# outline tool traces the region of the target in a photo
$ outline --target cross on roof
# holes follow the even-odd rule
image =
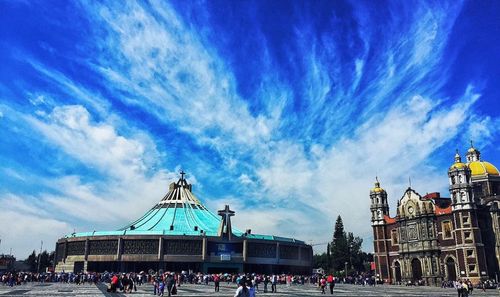
[[[219,216],[223,216],[224,217],[227,222],[229,218],[230,217],[235,215],[235,212],[231,210],[230,211],[229,205],[225,205],[225,208],[223,210],[219,210],[218,213]]]
[[[184,179],[185,172],[181,169],[180,173],[181,177],[181,180],[185,180]]]
[[[218,211],[218,215],[222,217],[219,228],[219,236],[227,238],[230,240],[231,239],[232,231],[230,217],[234,216],[235,212],[231,210],[230,211],[229,205],[225,205],[224,209]]]

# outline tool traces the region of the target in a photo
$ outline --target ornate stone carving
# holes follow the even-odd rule
[[[84,255],[85,253],[85,241],[76,241],[74,242],[68,242],[67,245],[68,245],[67,250],[67,254],[68,256],[73,255]]]
[[[251,257],[272,258],[276,258],[276,244],[264,243],[249,243],[248,246],[248,256]]]
[[[283,259],[294,259],[294,260],[298,259],[298,247],[294,246],[292,246],[280,245],[280,258]]]
[[[93,241],[89,241],[89,250],[88,254],[91,255],[112,255],[117,254],[118,241],[116,240],[91,240]]]
[[[152,240],[123,240],[123,254],[156,254],[158,253],[159,245],[159,241],[155,239],[150,239]]]
[[[411,240],[417,240],[418,238],[418,233],[417,226],[414,222],[413,224],[408,224],[407,230],[408,232],[408,239]]]
[[[202,240],[165,240],[164,242],[163,253],[167,255],[202,255]]]

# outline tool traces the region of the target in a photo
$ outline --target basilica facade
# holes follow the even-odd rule
[[[455,156],[455,161],[448,170],[450,198],[441,197],[439,193],[431,193],[422,196],[409,186],[398,202],[395,217],[390,217],[387,194],[378,181],[370,192],[374,248],[375,272],[379,278],[389,283],[423,282],[428,285],[437,285],[446,280],[468,279],[476,283],[483,279],[500,277],[499,271],[500,257],[500,173],[494,165],[481,159],[479,150],[471,146],[464,162],[458,152]]]
[[[109,230],[75,233],[69,234],[59,239],[56,244],[55,255],[55,272],[99,272],[110,271],[119,272],[160,271],[188,271],[210,273],[290,273],[303,274],[310,273],[312,264],[313,247],[300,240],[280,236],[256,234],[249,229],[243,231],[231,225],[231,218],[236,213],[227,205],[216,214],[212,212],[194,195],[192,186],[184,177],[185,172],[181,172],[181,178],[176,182],[170,184],[168,193],[156,204],[140,218],[117,230]]]

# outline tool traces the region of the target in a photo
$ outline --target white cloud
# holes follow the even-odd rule
[[[271,117],[264,115],[253,116],[248,109],[247,103],[236,94],[234,80],[223,61],[198,39],[197,33],[185,26],[173,10],[166,2],[156,2],[151,5],[157,18],[140,5],[131,3],[113,7],[87,6],[88,11],[95,16],[95,21],[109,30],[105,40],[98,40],[110,51],[101,57],[101,65],[96,67],[110,82],[107,87],[126,96],[119,96],[128,103],[139,105],[162,120],[173,123],[185,132],[192,133],[194,138],[198,141],[210,144],[221,149],[227,149],[228,139],[239,144],[241,148],[271,138],[271,132],[277,123]]]
[[[130,138],[119,135],[113,126],[107,123],[92,123],[89,112],[82,105],[64,106],[55,107],[50,115],[45,120],[29,116],[26,118],[31,124],[36,129],[45,137],[68,154],[86,164],[91,165],[102,172],[113,177],[131,181],[139,175],[145,174],[152,163],[146,156],[150,156],[154,160],[158,155],[153,141],[138,134]]]
[[[55,243],[61,234],[67,234],[72,231],[71,227],[66,223],[60,220],[55,219],[50,216],[41,216],[31,212],[26,213],[18,209],[12,209],[3,205],[2,214],[0,217],[0,225],[4,227],[0,231],[0,236],[2,241],[0,253],[7,253],[12,248],[13,253],[20,260],[24,260],[34,249],[38,254],[40,246],[40,242],[43,241],[43,250],[53,251],[55,247]],[[27,203],[23,202],[24,206]]]
[[[317,242],[322,242],[331,235],[333,222],[338,214],[342,215],[347,228],[368,239],[371,233],[369,217],[369,191],[377,174],[388,191],[392,210],[408,184],[408,176],[412,177],[414,188],[421,193],[440,191],[447,195],[446,167],[441,168],[428,159],[430,155],[460,133],[464,126],[475,123],[469,116],[472,104],[480,97],[469,87],[461,99],[450,107],[442,108],[437,101],[419,96],[412,96],[406,103],[376,115],[358,128],[353,136],[344,138],[329,149],[313,147],[311,154],[296,144],[284,143],[275,146],[266,159],[267,164],[257,171],[267,194],[263,195],[268,199],[278,200],[290,197],[305,205],[309,205],[330,218],[331,222],[318,222],[315,216],[290,216],[290,226],[316,226],[320,232],[312,233],[301,232],[305,237],[307,233]],[[293,232],[293,228],[281,228],[287,232]],[[365,241],[366,248],[370,249],[371,243]],[[251,223],[257,223],[258,219],[253,220],[249,218]],[[454,152],[450,148],[450,161]]]
[[[36,117],[24,115],[17,115],[18,119],[23,119],[46,140],[59,149],[86,166],[99,172],[93,179],[83,181],[80,176],[62,176],[55,178],[37,177],[38,184],[51,191],[41,191],[32,196],[7,194],[0,198],[0,203],[12,211],[7,214],[28,221],[20,223],[19,228],[27,228],[28,224],[40,221],[43,226],[54,227],[52,231],[40,232],[40,236],[52,240],[65,234],[73,227],[78,231],[91,231],[90,228],[99,228],[103,230],[114,230],[140,215],[158,201],[168,189],[168,183],[178,175],[162,169],[152,170],[151,166],[161,161],[153,141],[145,133],[138,131],[127,137],[118,132],[114,126],[107,122],[94,122],[85,107],[79,105],[55,107],[51,113]],[[21,252],[29,252],[31,248],[24,240],[18,240],[16,244]],[[22,173],[15,173],[16,178],[23,178]],[[72,222],[78,222],[75,226]]]

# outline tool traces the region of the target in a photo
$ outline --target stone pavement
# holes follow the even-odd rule
[[[20,286],[16,286],[12,288],[0,285],[0,296],[78,296],[94,297],[95,296],[114,296],[118,297],[133,296],[137,297],[148,296],[152,296],[152,286],[148,284],[138,288],[138,291],[130,294],[116,293],[107,293],[105,284],[96,285],[82,285],[51,283],[45,284],[29,284]],[[400,297],[413,296],[457,296],[456,290],[452,289],[444,289],[433,287],[414,287],[386,286],[368,287],[338,284],[335,288],[333,296],[396,296]],[[221,284],[221,289],[219,293],[213,292],[213,286],[197,285],[184,285],[180,287],[178,296],[198,296],[202,297],[215,296],[233,296],[235,291],[235,286],[231,285]],[[279,285],[277,294],[269,293],[258,293],[257,296],[280,297],[290,296],[290,297],[313,296],[329,296],[328,292],[324,295],[315,287],[309,285],[299,286],[288,287]],[[499,296],[498,290],[489,290],[482,292],[475,289],[471,297],[482,296]]]

